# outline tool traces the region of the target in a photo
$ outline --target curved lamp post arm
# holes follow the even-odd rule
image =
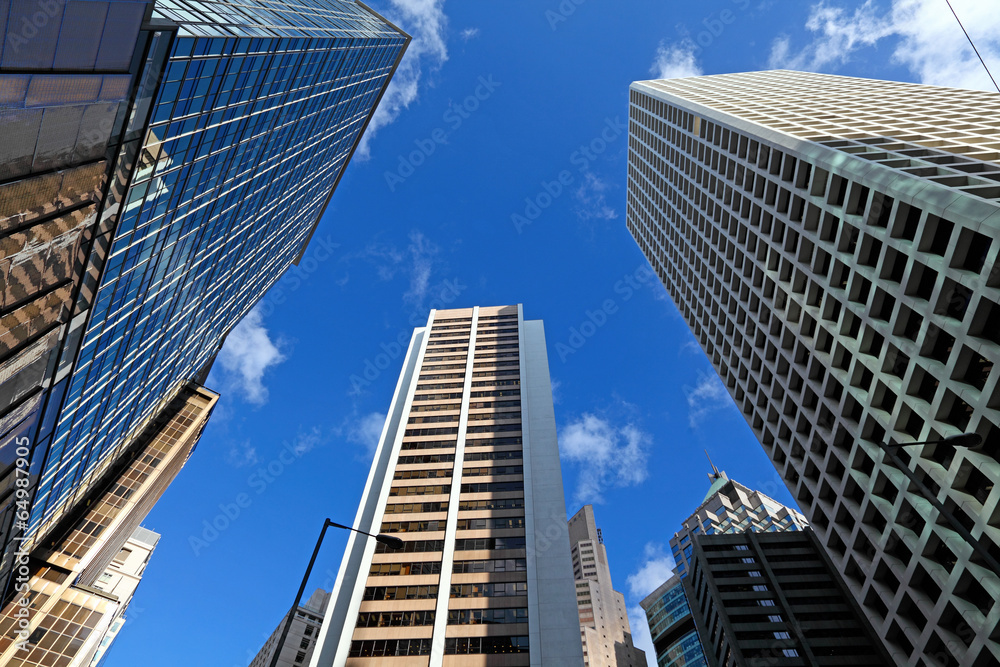
[[[295,612],[299,605],[320,548],[324,539],[327,528],[332,527],[353,531],[374,538],[380,543],[384,544],[391,549],[398,550],[403,548],[404,543],[400,538],[382,534],[375,535],[341,524],[333,522],[328,517],[325,521],[294,601],[288,613],[278,642],[268,667],[275,667],[293,621]]]

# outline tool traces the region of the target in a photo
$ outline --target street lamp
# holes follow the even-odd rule
[[[298,607],[319,550],[324,539],[327,528],[332,527],[353,531],[376,539],[377,542],[384,544],[390,549],[399,550],[404,547],[404,543],[400,538],[383,534],[374,535],[354,528],[334,522],[327,518],[325,521],[294,601],[268,667],[275,667],[294,617],[295,611]]]
[[[879,443],[880,448],[888,455],[894,464],[919,490],[922,496],[936,508],[948,521],[952,528],[970,544],[974,550],[992,570],[1000,577],[1000,564],[939,500],[936,496],[898,456],[897,451],[906,447],[922,445],[942,445],[954,449],[968,449],[975,450],[983,444],[983,439],[978,433],[963,433],[933,440],[909,443]]]

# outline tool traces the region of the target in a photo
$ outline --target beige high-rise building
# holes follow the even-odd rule
[[[996,665],[1000,660],[1000,577],[961,535],[966,529],[987,552],[1000,556],[1000,201],[1000,94],[787,71],[772,71],[633,83],[630,92],[627,224],[867,616],[898,665]],[[980,451],[933,445],[911,447],[900,455],[946,511],[939,512],[893,463],[883,444],[933,440],[972,431],[986,439]]]
[[[148,557],[127,546],[138,539],[151,552],[151,534],[138,526],[189,458],[219,396],[193,383],[186,383],[132,442],[119,461],[109,465],[75,506],[53,525],[46,525],[41,538],[23,551],[16,561],[14,573],[17,596],[0,611],[0,664],[9,667],[51,666],[84,667],[90,664],[112,624],[125,611]]]
[[[127,620],[125,615],[160,537],[158,533],[140,526],[130,536],[102,575],[93,583],[93,587],[117,598],[119,603],[107,625],[107,629],[92,650],[71,664],[83,667],[96,667],[102,661]],[[85,659],[88,654],[91,658],[89,662]]]
[[[414,331],[353,527],[371,533],[386,533],[403,539],[405,548],[395,552],[363,535],[351,533],[310,666],[314,667],[379,665],[422,666],[580,666],[582,655],[551,387],[542,322],[525,320],[520,305],[431,311],[427,325]]]
[[[585,505],[569,520],[569,533],[579,615],[581,637],[584,653],[584,664],[588,667],[646,667],[647,663],[644,651],[634,648],[624,595],[613,588],[606,551],[601,530],[597,527],[592,505]]]

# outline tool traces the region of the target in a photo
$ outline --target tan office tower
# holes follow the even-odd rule
[[[387,664],[383,657],[393,655],[392,665],[580,666],[582,656],[552,396],[542,321],[524,321],[521,305],[432,311],[426,326],[414,331],[354,525],[367,532],[393,534],[406,542],[402,551],[390,551],[370,538],[351,533],[310,667]]]
[[[965,529],[991,554],[999,554],[1000,446],[1000,264],[1000,94],[785,71],[776,71],[633,83],[631,87],[627,224],[860,604],[899,665],[995,665],[999,659],[1000,579],[962,536]],[[940,514],[892,462],[882,445],[937,439],[971,431],[985,437],[985,449],[974,451],[931,445],[909,449],[901,456],[948,512]]]
[[[295,610],[293,620],[282,643],[281,639],[289,614],[284,616],[258,653],[248,667],[270,667],[276,650],[280,652],[278,659],[273,667],[301,667],[308,664],[314,650],[326,607],[329,603],[330,593],[321,589],[316,589],[306,602],[298,606]]]
[[[105,634],[127,605],[132,591],[126,586],[116,589],[107,574],[125,566],[131,556],[128,541],[135,538],[141,522],[187,460],[197,442],[219,396],[193,383],[186,383],[134,439],[121,458],[106,467],[102,475],[65,515],[53,525],[45,525],[42,539],[24,548],[15,562],[14,577],[16,596],[0,612],[0,664],[12,667],[59,665],[70,667],[89,665]]]
[[[613,589],[607,555],[601,530],[597,527],[592,505],[585,505],[569,520],[569,534],[573,564],[581,637],[584,653],[584,665],[588,667],[646,667],[647,663],[644,651],[634,648],[624,595]]]

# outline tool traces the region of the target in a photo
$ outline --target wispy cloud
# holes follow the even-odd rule
[[[326,438],[318,426],[315,426],[307,430],[300,430],[295,437],[292,449],[298,457],[310,451],[325,442]]]
[[[385,13],[388,19],[398,25],[413,37],[408,48],[367,128],[357,150],[357,157],[364,159],[370,156],[371,141],[380,129],[396,120],[400,113],[418,99],[421,80],[425,69],[433,71],[441,67],[448,57],[444,36],[447,25],[447,18],[443,10],[444,0],[391,0],[391,6]]]
[[[696,386],[686,390],[689,413],[689,421],[691,428],[695,429],[699,427],[702,421],[710,414],[734,405],[728,391],[717,374],[713,373],[706,373],[701,375]]]
[[[704,73],[697,62],[695,54],[697,46],[690,40],[686,39],[679,42],[671,43],[661,42],[657,50],[650,72],[659,79],[666,79],[699,76]]]
[[[586,412],[578,419],[565,426],[559,435],[560,450],[563,458],[576,464],[578,469],[577,482],[574,498],[580,504],[604,502],[603,493],[607,487],[622,487],[638,485],[648,477],[647,462],[651,440],[650,436],[631,423],[617,427],[607,420]]]
[[[363,446],[366,454],[370,457],[375,454],[386,417],[386,413],[378,412],[372,412],[357,418],[353,418],[348,421],[346,437],[349,441]]]
[[[345,254],[341,261],[348,267],[356,260],[362,260],[373,267],[379,280],[386,282],[394,279],[400,275],[405,276],[408,282],[402,298],[405,304],[415,310],[422,310],[424,302],[432,285],[431,282],[440,248],[421,231],[412,229],[407,238],[407,243],[405,247],[378,239],[371,242],[360,251]],[[347,281],[348,273],[342,281]]]
[[[470,27],[465,29],[464,29],[459,33],[460,37],[463,41],[468,41],[479,36],[480,28]]]
[[[409,236],[410,243],[407,249],[411,260],[410,285],[409,289],[404,295],[404,300],[417,308],[421,307],[427,295],[432,271],[434,257],[439,253],[439,248],[427,239],[423,233],[418,231],[412,231]]]
[[[226,457],[227,463],[235,467],[243,467],[255,465],[258,461],[256,447],[252,446],[249,440],[241,443],[233,443],[230,447]]]
[[[575,191],[574,195],[578,204],[576,211],[579,218],[585,221],[596,220],[612,220],[618,218],[618,213],[612,207],[607,204],[605,192],[610,188],[608,183],[591,172],[586,172],[579,188]]]
[[[267,330],[263,325],[261,314],[256,310],[251,310],[229,334],[218,356],[218,361],[222,369],[222,382],[223,386],[234,390],[246,400],[256,405],[262,405],[268,401],[268,391],[262,381],[267,370],[285,360],[285,356],[271,339]]]
[[[993,85],[947,5],[939,0],[892,0],[890,9],[884,14],[872,0],[868,0],[851,12],[834,3],[820,2],[813,5],[805,27],[813,34],[809,43],[795,50],[789,36],[781,36],[772,43],[770,67],[820,71],[829,71],[848,62],[860,49],[875,47],[888,38],[895,38],[891,61],[906,67],[923,83],[972,89],[995,90]],[[996,70],[1000,65],[1000,15],[995,4],[978,0],[952,0],[952,4],[976,43],[984,60]]]

